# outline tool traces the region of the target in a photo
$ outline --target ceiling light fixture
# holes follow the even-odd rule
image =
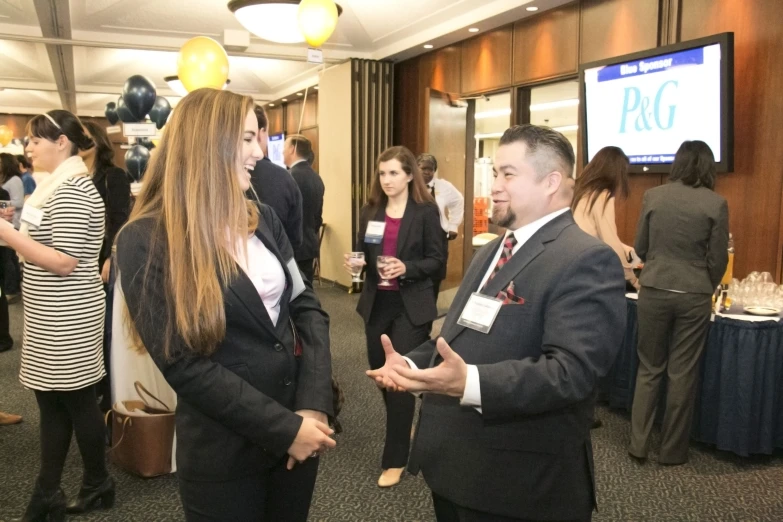
[[[276,105],[273,103],[269,103],[268,105],[269,107],[273,107]]]
[[[297,96],[303,96],[303,92],[299,92],[295,94],[297,94]]]
[[[530,111],[533,112],[576,106],[580,103],[578,99],[566,99],[552,102],[536,104],[530,105]]]
[[[426,44],[422,46],[426,49],[431,49],[435,46],[431,44]]]
[[[535,6],[530,6],[525,9],[530,12],[534,12],[538,10],[539,8]]]
[[[285,102],[289,101],[287,99],[287,98],[281,98],[283,99],[280,101]]]
[[[187,95],[188,93],[184,86],[177,75],[170,76],[164,77],[164,80],[173,91],[179,96],[183,97]],[[227,88],[231,81],[229,78],[224,85],[223,90]]]
[[[299,27],[298,13],[300,0],[230,0],[227,7],[235,16],[245,29],[262,39],[278,43],[288,44],[305,42],[305,38]],[[338,16],[343,12],[339,4],[335,4],[337,8]]]
[[[480,29],[475,27],[467,29],[469,30],[467,31],[471,33],[475,33],[479,32]]]

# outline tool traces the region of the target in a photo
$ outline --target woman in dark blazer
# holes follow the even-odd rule
[[[429,324],[437,315],[432,279],[439,274],[446,259],[438,208],[427,188],[412,153],[406,147],[391,147],[380,155],[369,201],[361,211],[359,233],[356,250],[364,252],[367,266],[366,277],[357,310],[364,320],[370,369],[376,369],[384,366],[385,358],[380,335],[388,335],[395,347],[403,355],[429,339]],[[378,482],[382,488],[397,484],[407,463],[415,401],[411,394],[383,391],[387,415],[386,436],[382,462],[383,472]],[[381,287],[376,258],[381,255],[391,256],[392,260],[384,271],[384,277],[392,286]],[[346,268],[351,269],[346,255]]]
[[[145,177],[145,182],[129,221],[117,240],[117,264],[135,341],[145,348],[178,396],[176,419],[178,483],[187,521],[225,520],[306,521],[321,452],[335,445],[326,417],[332,413],[331,367],[328,320],[308,282],[303,282],[281,223],[269,206],[256,206],[244,198],[250,186],[250,172],[263,155],[256,140],[258,127],[251,98],[226,91],[198,88],[182,100],[171,117]]]
[[[701,357],[704,348],[711,315],[711,297],[721,280],[728,262],[728,207],[726,199],[714,192],[716,168],[713,155],[708,145],[701,141],[685,141],[675,156],[668,184],[646,191],[636,234],[635,247],[637,254],[645,263],[640,278],[641,288],[638,301],[638,348],[639,364],[632,410],[630,452],[632,457],[643,459],[647,458],[650,435],[658,406],[662,375],[667,374],[666,405],[661,431],[661,446],[658,460],[660,464],[676,465],[687,462],[692,419]]]

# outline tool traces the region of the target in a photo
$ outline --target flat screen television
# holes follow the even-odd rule
[[[583,129],[581,147],[584,165],[604,146],[616,146],[622,148],[631,161],[631,172],[669,172],[676,152],[684,140],[702,140],[710,146],[715,157],[718,172],[733,171],[733,33],[723,33],[712,36],[582,65],[579,70]]]
[[[283,157],[283,153],[285,141],[285,134],[283,133],[274,135],[270,135],[268,140],[267,149],[267,153],[270,161],[284,168],[286,168]]]

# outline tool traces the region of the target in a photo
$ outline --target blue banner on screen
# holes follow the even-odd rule
[[[717,162],[721,159],[720,139],[721,125],[721,53],[719,43],[708,46],[584,70],[588,159],[592,158],[603,146],[621,147],[633,163],[652,164],[671,163],[678,148],[685,140],[702,140],[710,146]]]
[[[284,168],[286,168],[283,157],[283,153],[285,141],[285,136],[282,132],[281,134],[273,135],[269,136],[267,152],[270,161]]]

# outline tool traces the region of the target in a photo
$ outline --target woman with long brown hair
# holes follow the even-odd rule
[[[576,180],[571,209],[576,222],[584,231],[608,244],[619,256],[624,268],[626,281],[638,290],[639,284],[630,263],[634,253],[633,247],[623,244],[618,236],[615,218],[615,201],[617,196],[625,198],[629,192],[628,172],[629,160],[619,147],[610,146],[600,149]]]
[[[364,320],[370,369],[381,368],[386,362],[380,336],[388,335],[398,352],[405,354],[429,339],[429,324],[437,315],[432,278],[439,274],[446,257],[438,208],[424,182],[414,156],[407,148],[398,146],[387,149],[379,157],[368,203],[362,208],[356,250],[364,253],[367,266],[366,278],[357,309]],[[407,463],[415,401],[412,394],[382,390],[387,415],[385,443],[382,459],[382,473],[377,485],[387,487],[397,484]],[[346,268],[350,271],[350,255],[346,254]],[[383,256],[383,266],[378,265],[379,256]]]
[[[326,417],[332,413],[331,369],[328,320],[308,282],[303,282],[281,223],[269,206],[252,204],[244,196],[250,185],[250,173],[263,154],[257,143],[258,124],[250,97],[213,89],[198,89],[186,95],[173,112],[150,164],[129,221],[117,237],[117,263],[133,336],[145,347],[177,395],[177,477],[186,520],[306,520],[321,452],[335,445]]]

